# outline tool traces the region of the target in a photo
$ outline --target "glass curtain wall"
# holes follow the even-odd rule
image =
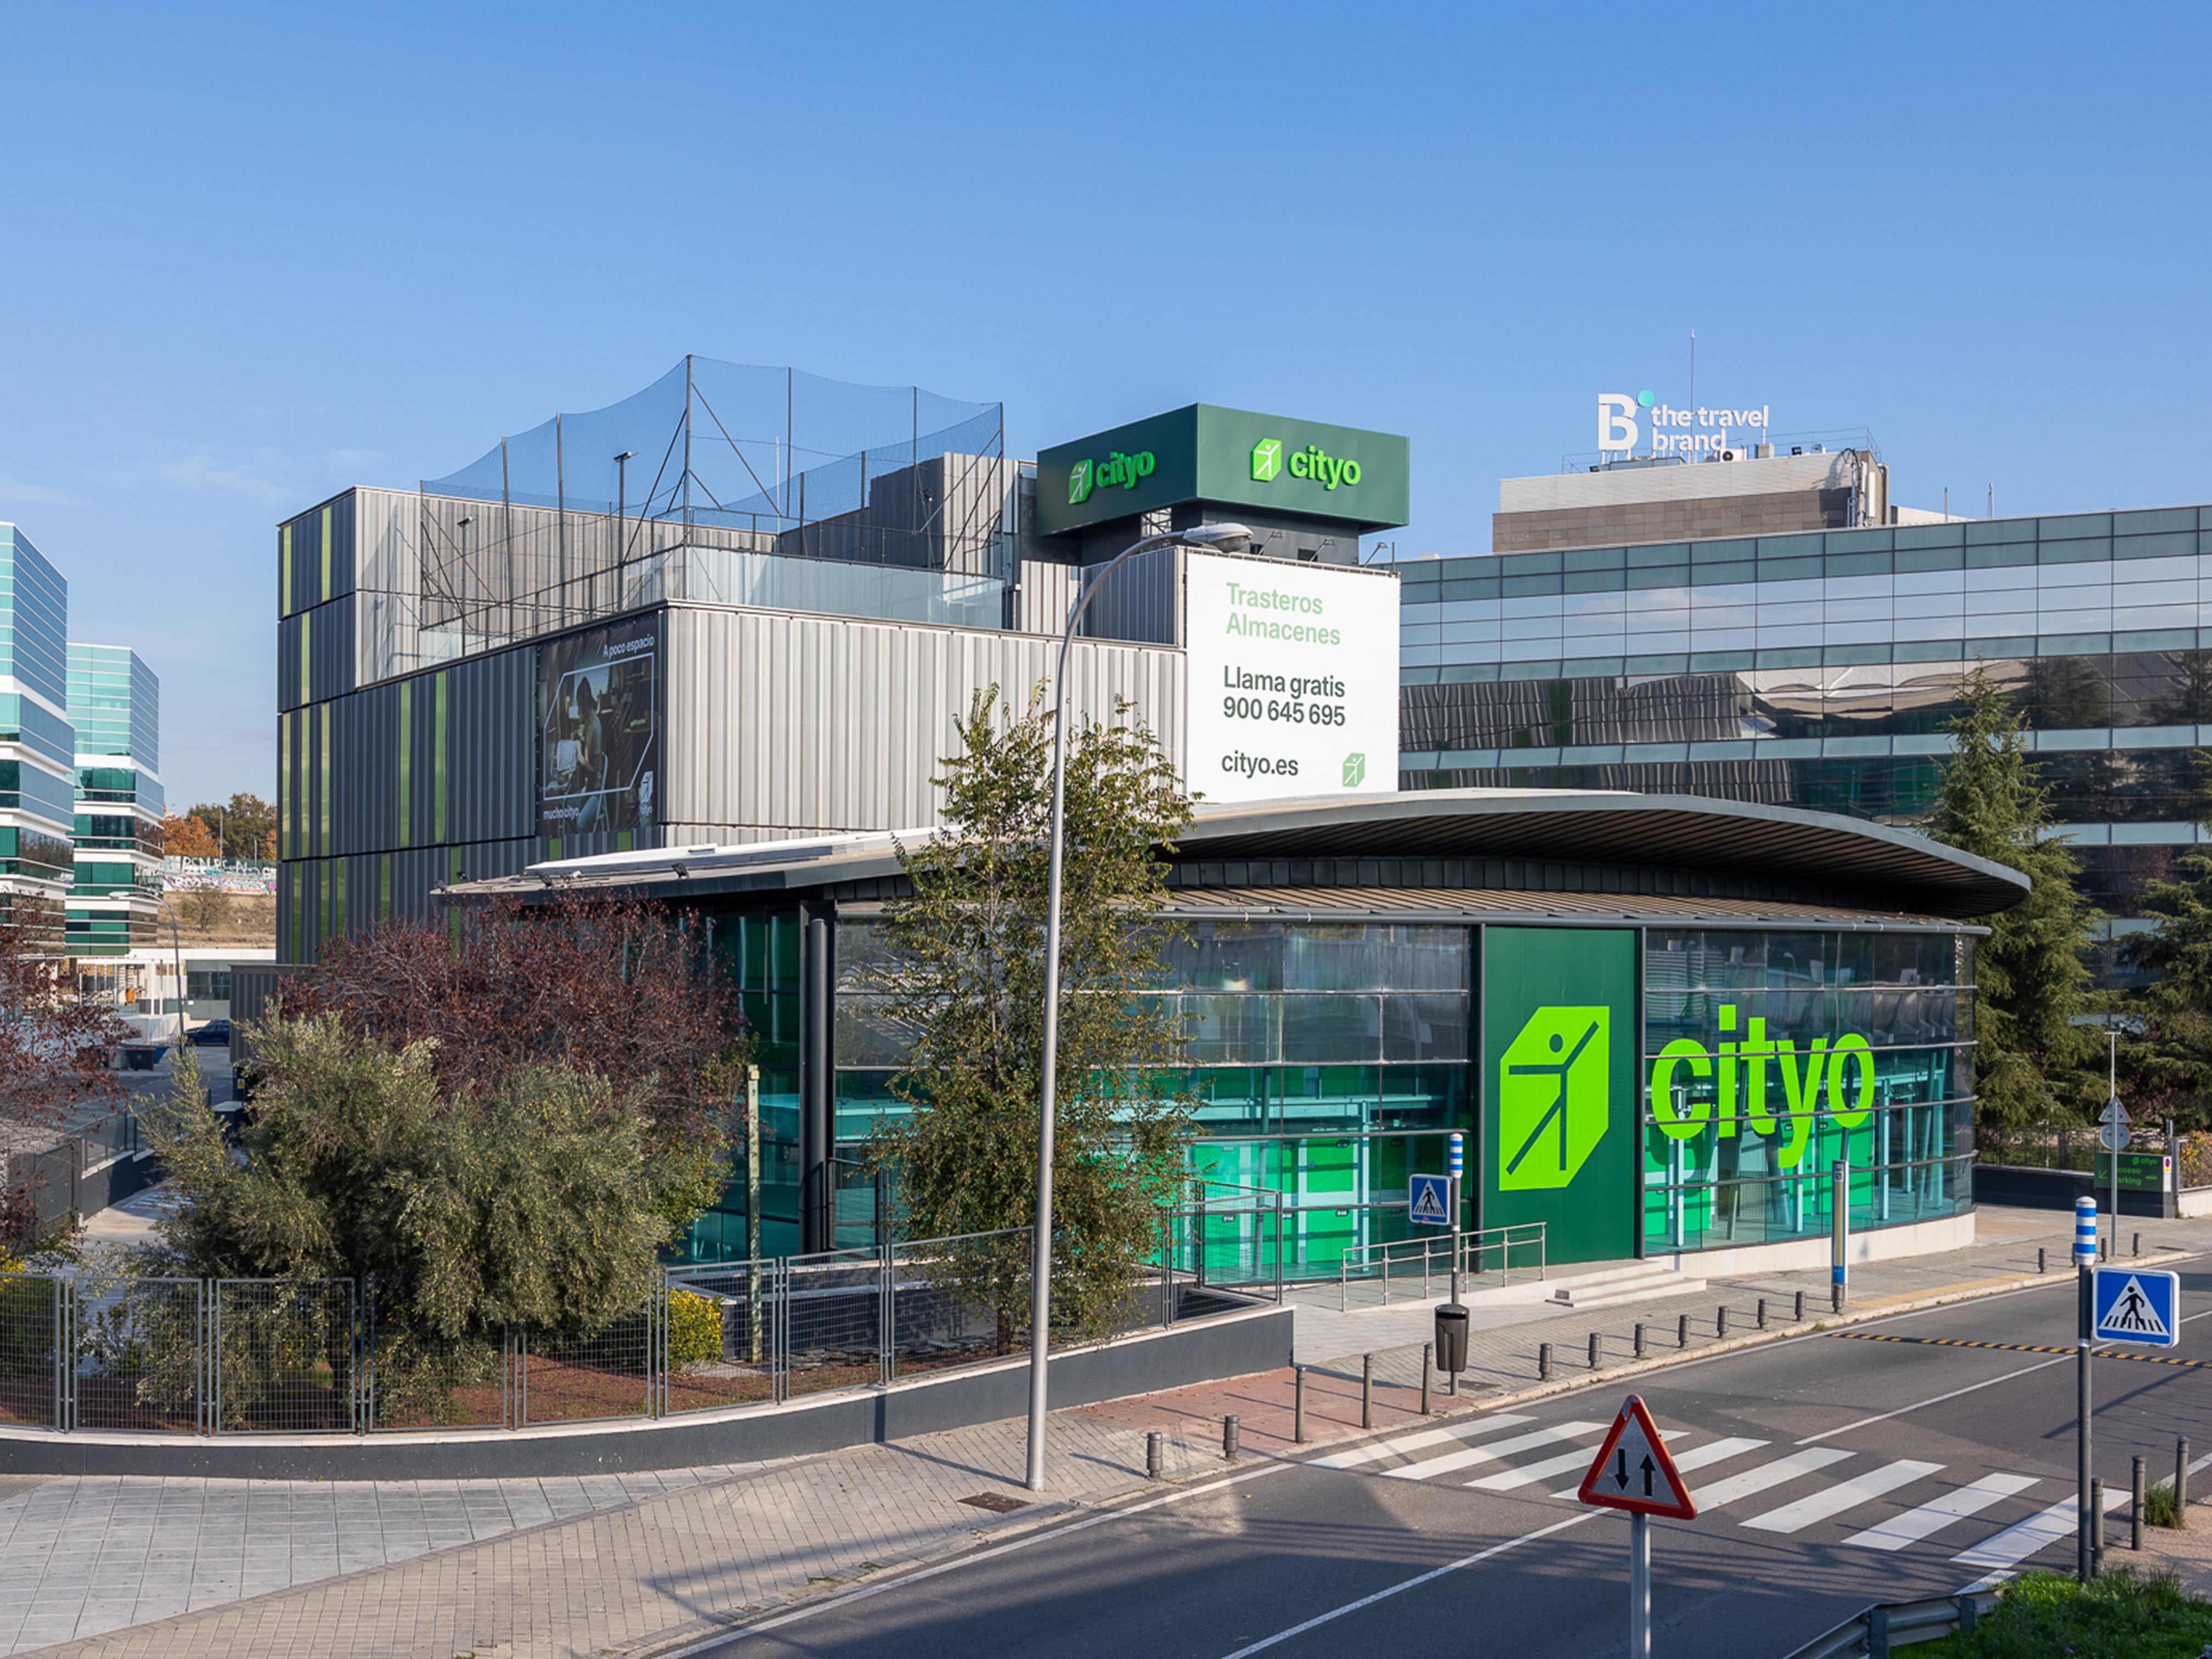
[[[795,910],[784,915],[717,915],[711,920],[711,948],[717,972],[739,1000],[752,1043],[752,1061],[759,1069],[761,1249],[767,1255],[792,1254],[799,1249],[800,920]],[[732,1150],[733,1178],[717,1203],[695,1221],[681,1249],[687,1261],[740,1261],[747,1258],[747,1216],[752,1196],[748,1161],[741,1146]]]
[[[1882,1227],[1952,1216],[1971,1206],[1972,1005],[1970,940],[1955,934],[1653,929],[1645,933],[1644,1236],[1647,1252],[1714,1248],[1826,1235],[1832,1223],[1832,1166],[1848,1160],[1851,1227]]]

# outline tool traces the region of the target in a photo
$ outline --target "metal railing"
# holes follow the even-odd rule
[[[1954,1631],[1973,1631],[1979,1616],[1992,1610],[2002,1598],[2004,1585],[1986,1589],[1872,1606],[1788,1655],[1786,1659],[1891,1659],[1893,1647],[1933,1639]]]
[[[1546,1223],[1526,1223],[1347,1247],[1340,1260],[1340,1311],[1348,1310],[1350,1290],[1353,1281],[1379,1280],[1383,1304],[1389,1304],[1394,1281],[1405,1287],[1418,1275],[1422,1299],[1434,1297],[1433,1281],[1440,1274],[1448,1283],[1455,1273],[1472,1283],[1495,1278],[1498,1284],[1510,1284],[1516,1264],[1527,1274],[1532,1253],[1536,1279],[1546,1277]]]
[[[991,1363],[1012,1354],[1028,1318],[1030,1231],[1024,1229],[654,1272],[643,1304],[594,1332],[548,1331],[514,1327],[453,1339],[419,1330],[347,1279],[185,1279],[0,1274],[0,1423],[67,1431],[127,1431],[198,1435],[326,1434],[521,1428],[538,1424],[673,1416],[897,1382]],[[1252,1298],[1218,1295],[1193,1299],[1170,1271],[1135,1283],[1113,1325],[1116,1334],[1248,1305]]]

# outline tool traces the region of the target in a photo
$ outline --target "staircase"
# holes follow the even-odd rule
[[[1544,1306],[1564,1311],[1580,1311],[1692,1292],[1703,1289],[1707,1281],[1648,1261],[1583,1275],[1557,1284]]]

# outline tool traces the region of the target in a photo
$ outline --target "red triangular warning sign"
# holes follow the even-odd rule
[[[1628,1396],[1577,1493],[1584,1504],[1683,1519],[1696,1518],[1698,1509],[1639,1396]]]

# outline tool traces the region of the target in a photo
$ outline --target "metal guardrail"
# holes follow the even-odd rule
[[[1893,1647],[1936,1638],[1955,1631],[1972,1631],[1979,1615],[1995,1608],[2004,1589],[2000,1586],[1984,1590],[1898,1602],[1875,1604],[1788,1655],[1789,1659],[1890,1659]]]
[[[1546,1277],[1546,1223],[1528,1223],[1348,1247],[1340,1259],[1340,1311],[1348,1310],[1349,1289],[1353,1279],[1379,1278],[1384,1305],[1389,1301],[1394,1268],[1401,1281],[1409,1281],[1418,1270],[1424,1300],[1433,1296],[1433,1278],[1440,1273],[1448,1279],[1455,1273],[1478,1279],[1497,1270],[1502,1283],[1510,1284],[1516,1249],[1522,1251],[1522,1267],[1527,1270],[1527,1253],[1533,1245],[1537,1280]]]

